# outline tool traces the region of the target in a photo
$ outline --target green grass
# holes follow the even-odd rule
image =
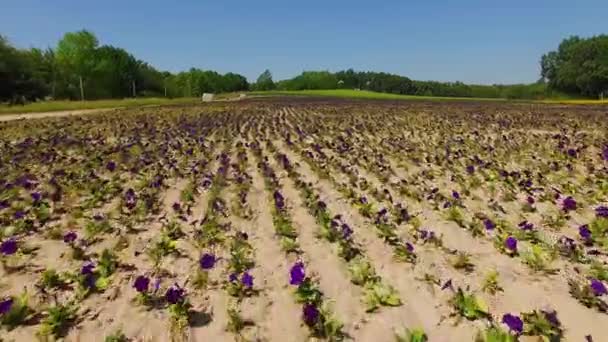
[[[587,99],[556,99],[534,100],[510,100],[503,98],[487,98],[465,97],[425,96],[406,95],[383,93],[361,90],[360,91],[347,89],[337,89],[333,90],[310,90],[288,91],[259,91],[249,92],[248,94],[254,96],[309,96],[330,97],[343,98],[366,99],[406,100],[441,101],[475,101],[512,102],[542,103],[555,104],[586,104],[591,105],[604,104],[608,104],[608,100],[603,101]]]
[[[114,108],[119,108],[143,106],[196,103],[201,100],[197,98],[178,98],[174,99],[162,98],[132,98],[130,99],[118,99],[104,100],[82,101],[50,101],[30,103],[22,106],[18,105],[11,106],[0,104],[0,114],[23,113],[32,113],[71,110],[93,109]]]

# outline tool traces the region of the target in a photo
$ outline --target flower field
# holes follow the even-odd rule
[[[608,125],[605,107],[459,102],[424,103],[304,99],[264,99],[177,107],[137,108],[77,117],[0,122],[0,341],[66,340],[71,341],[490,341],[608,341]]]

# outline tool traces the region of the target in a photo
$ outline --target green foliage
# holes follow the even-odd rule
[[[381,306],[400,306],[402,303],[398,294],[396,290],[391,286],[383,284],[379,281],[366,284],[364,291],[364,302],[366,306],[366,311],[371,312],[377,310]]]
[[[28,295],[25,290],[23,293],[13,299],[13,303],[11,309],[0,317],[0,323],[5,326],[10,330],[25,322],[28,317],[32,312],[28,304]]]
[[[125,334],[120,330],[118,330],[112,334],[105,337],[104,342],[128,342],[129,340]]]
[[[423,329],[405,329],[405,331],[401,332],[397,332],[395,335],[396,342],[426,342],[428,341],[428,337],[424,331]]]
[[[475,342],[516,342],[517,338],[509,333],[497,327],[489,327],[484,331],[480,331],[475,338]]]
[[[482,300],[474,295],[465,293],[460,287],[457,292],[451,300],[451,303],[455,310],[455,314],[456,314],[469,320],[473,320],[490,317],[487,304]]]
[[[548,80],[550,86],[557,90],[589,96],[595,97],[602,92],[608,92],[608,35],[600,35],[587,38],[581,38],[577,36],[572,36],[563,40],[556,51],[551,51],[541,57],[541,73],[544,78]]]
[[[275,84],[272,78],[272,76],[271,72],[267,69],[257,78],[256,84],[255,82],[254,89],[257,90],[263,91],[267,90],[271,90],[275,88]]]
[[[40,337],[47,337],[52,336],[56,338],[64,336],[66,334],[67,330],[76,318],[77,307],[71,303],[65,304],[67,305],[58,304],[48,309],[47,315],[41,323],[38,333]]]
[[[491,270],[484,278],[484,280],[482,286],[482,290],[493,295],[504,290],[501,288],[498,281],[499,273],[495,270]]]

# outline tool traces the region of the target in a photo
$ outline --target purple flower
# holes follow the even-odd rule
[[[81,269],[81,274],[84,275],[92,275],[95,267],[94,263],[90,262],[88,262],[84,264]]]
[[[452,197],[457,200],[460,199],[460,195],[457,191],[453,191],[452,193]]]
[[[136,278],[136,279],[133,286],[136,290],[136,291],[140,293],[144,293],[148,291],[148,286],[149,288],[150,281],[149,277],[148,277],[141,275]]]
[[[168,303],[172,304],[176,304],[184,301],[185,291],[178,285],[176,284],[172,286],[166,291],[165,297]]]
[[[466,169],[467,173],[471,174],[474,173],[475,169],[476,168],[472,165],[470,165],[466,167]]]
[[[0,202],[0,210],[4,209],[9,207],[10,205],[8,200],[3,200],[1,201]]]
[[[600,206],[596,208],[595,211],[597,217],[608,218],[608,207],[606,206]]]
[[[40,192],[33,192],[32,194],[31,192],[31,197],[34,202],[39,202],[42,198],[42,196]]]
[[[510,331],[511,331],[517,334],[521,334],[523,331],[523,322],[520,317],[510,314],[505,314],[504,316],[503,314],[502,322],[508,326]]]
[[[181,210],[181,206],[179,202],[175,202],[172,206],[172,209],[176,212],[180,212]]]
[[[253,282],[254,278],[253,277],[249,272],[246,272],[242,275],[241,282],[244,286],[248,288],[252,288],[253,286]]]
[[[285,203],[283,195],[282,195],[278,190],[274,192],[273,195],[275,202],[276,209],[283,210],[285,206]]]
[[[303,319],[305,323],[309,326],[314,326],[317,322],[319,318],[320,314],[319,310],[317,308],[314,304],[305,304],[303,308]]]
[[[236,273],[231,273],[229,276],[229,281],[232,282],[236,282],[238,279],[238,274]]]
[[[591,279],[590,283],[590,287],[596,296],[601,296],[607,294],[608,294],[608,291],[605,286],[602,282],[596,279]]]
[[[579,234],[583,240],[588,241],[590,241],[592,237],[592,234],[589,228],[588,229],[588,225],[583,225],[579,227]]]
[[[515,237],[511,236],[509,236],[505,241],[505,243],[504,244],[507,249],[513,252],[516,252],[517,250],[517,240]]]
[[[116,167],[116,163],[113,161],[109,161],[106,165],[106,169],[111,172],[115,171]]]
[[[304,280],[306,276],[304,266],[302,262],[296,262],[292,267],[290,271],[290,284],[292,285],[299,286]]]
[[[217,260],[215,256],[211,254],[206,253],[201,257],[199,262],[202,269],[207,270],[212,269],[214,266]]]
[[[567,150],[568,157],[569,156],[573,158],[576,158],[577,154],[577,151],[574,149],[571,148]]]
[[[542,310],[541,311],[545,317],[548,322],[555,327],[559,327],[561,326],[561,322],[559,320],[557,316],[557,312],[554,310],[550,311]]]
[[[3,241],[0,245],[0,252],[4,255],[11,255],[15,254],[18,248],[18,246],[17,242],[14,238],[10,238],[7,240]]]
[[[408,252],[413,253],[414,251],[414,247],[411,243],[407,242],[406,241],[405,246]]]
[[[7,298],[7,299],[0,301],[0,315],[8,314],[7,313],[11,310],[13,303],[13,299],[11,298]]]
[[[533,223],[531,223],[527,221],[523,221],[518,224],[521,230],[528,231],[529,231],[533,230],[534,226]]]
[[[342,233],[343,239],[347,239],[352,235],[353,231],[348,224],[342,224],[341,229],[342,227]]]
[[[562,209],[567,212],[570,211],[576,210],[577,206],[577,202],[570,196],[569,196],[565,198],[562,203]]]
[[[601,156],[602,154],[602,158],[604,161],[608,161],[608,145],[605,145],[602,150]]]
[[[533,205],[535,203],[535,199],[531,196],[527,196],[526,200],[528,204]]]
[[[22,210],[19,210],[15,211],[15,212],[13,216],[15,220],[23,219],[25,216],[25,212],[22,211]]]
[[[496,227],[495,223],[491,220],[489,219],[485,219],[483,222],[484,225],[487,230],[492,230]]]
[[[66,233],[63,238],[64,242],[70,244],[74,242],[77,238],[77,233],[73,231],[70,231]]]

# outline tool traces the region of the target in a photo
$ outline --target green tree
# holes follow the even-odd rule
[[[85,95],[85,82],[89,79],[93,72],[96,65],[95,53],[98,45],[98,41],[95,35],[89,31],[85,30],[66,33],[59,42],[55,53],[57,62],[65,76],[68,82],[73,89],[73,83],[78,82],[78,87],[80,90],[80,99],[84,101]]]
[[[272,77],[270,70],[266,69],[257,79],[255,87],[256,90],[264,91],[268,90],[272,90],[275,89],[275,84]]]

